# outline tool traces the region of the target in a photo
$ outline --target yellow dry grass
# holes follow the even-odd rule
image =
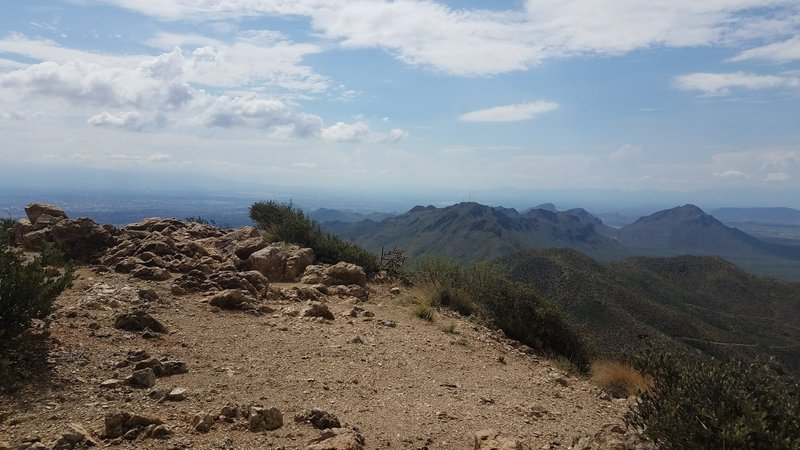
[[[591,382],[604,390],[610,395],[615,398],[625,398],[648,390],[652,385],[652,377],[641,374],[628,364],[606,361],[598,361],[592,364],[591,374]]]

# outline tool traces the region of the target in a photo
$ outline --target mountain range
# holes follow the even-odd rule
[[[379,221],[367,220],[354,223],[330,222],[322,224],[326,230],[376,252],[383,248],[403,248],[412,259],[428,254],[437,254],[454,258],[462,263],[499,258],[527,249],[568,248],[579,251],[599,261],[619,260],[631,256],[715,255],[723,258],[753,273],[773,276],[790,281],[800,281],[800,247],[765,242],[734,228],[728,227],[692,204],[656,212],[621,228],[610,228],[595,216],[580,208],[554,212],[551,204],[540,205],[547,209],[532,208],[523,213],[511,208],[493,207],[471,202],[465,202],[441,208],[430,206],[417,206],[405,213]]]

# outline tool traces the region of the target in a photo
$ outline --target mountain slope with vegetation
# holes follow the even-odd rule
[[[649,348],[672,349],[696,349],[713,356],[751,359],[770,356],[777,357],[795,372],[800,372],[800,285],[751,275],[718,257],[688,256],[665,258],[635,257],[616,262],[601,264],[575,251],[550,249],[517,253],[500,260],[513,278],[530,284],[538,294],[557,303],[565,313],[588,331],[596,344],[596,349],[608,357],[637,353]]]
[[[406,213],[380,222],[366,221],[352,224],[340,223],[327,223],[323,225],[326,230],[347,239],[351,239],[368,250],[379,251],[381,247],[390,248],[397,247],[405,249],[409,257],[414,258],[427,254],[436,254],[451,257],[463,263],[497,258],[528,248],[566,247],[578,250],[602,260],[625,257],[625,248],[596,231],[604,225],[585,211],[557,212],[541,209],[533,209],[523,214],[514,209],[498,207],[491,207],[475,203],[461,203],[443,208],[417,206]]]

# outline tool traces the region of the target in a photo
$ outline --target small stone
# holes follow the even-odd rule
[[[147,329],[157,333],[167,333],[167,328],[160,322],[144,311],[133,311],[133,312],[121,314],[115,320],[114,328],[121,329],[128,331],[143,331]]]
[[[150,437],[156,439],[167,439],[174,434],[172,428],[165,424],[161,424],[152,429],[150,433]]]
[[[378,324],[388,327],[393,328],[397,326],[397,322],[391,319],[384,319],[378,321]]]
[[[241,290],[235,289],[228,289],[213,296],[209,301],[209,305],[228,310],[239,309],[248,309],[252,308],[252,304],[256,302],[254,298]]]
[[[148,288],[146,289],[138,289],[138,297],[143,300],[148,301],[155,301],[159,299],[158,293],[153,289]]]
[[[305,450],[364,450],[366,442],[362,434],[356,429],[334,428],[326,430],[317,438],[310,442]]]
[[[155,386],[156,378],[153,369],[148,367],[140,370],[136,370],[132,373],[131,382],[134,385],[149,388]]]
[[[192,425],[196,431],[201,433],[205,433],[209,432],[214,423],[214,418],[210,415],[206,413],[199,413],[194,416],[192,421]]]
[[[122,380],[114,379],[108,379],[102,382],[101,382],[100,386],[104,388],[114,388],[118,387],[122,384]]]
[[[82,445],[85,446],[98,446],[99,442],[93,438],[89,432],[79,424],[75,423],[72,423],[68,425],[66,430],[62,433],[61,437],[72,446]]]
[[[340,422],[336,416],[328,412],[316,408],[295,417],[295,422],[304,422],[309,423],[314,427],[318,429],[340,428],[341,426]]]
[[[334,320],[334,316],[328,307],[324,303],[314,302],[309,302],[309,305],[303,310],[302,315],[304,317],[320,317],[329,320]]]
[[[186,389],[182,388],[173,389],[166,395],[166,399],[170,401],[182,401],[186,399]]]
[[[256,432],[274,430],[280,428],[283,424],[283,414],[276,408],[267,408],[252,406],[250,409],[250,414],[248,418],[248,427],[251,431]]]
[[[394,287],[390,289],[390,293],[393,295],[397,295],[401,293],[401,289],[398,287]]]
[[[360,336],[356,336],[352,338],[347,342],[354,344],[363,344],[364,342],[364,341]]]

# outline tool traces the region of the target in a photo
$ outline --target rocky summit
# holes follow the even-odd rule
[[[34,252],[49,242],[80,263],[75,284],[58,297],[45,340],[49,350],[42,361],[30,361],[27,378],[12,391],[0,393],[0,449],[71,449],[93,447],[129,448],[298,449],[618,449],[652,448],[623,426],[623,415],[631,399],[614,399],[584,380],[561,372],[553,363],[531,349],[452,312],[441,311],[434,323],[415,318],[408,288],[400,284],[369,282],[362,268],[349,263],[317,264],[313,250],[286,243],[269,243],[255,227],[228,229],[170,219],[147,219],[120,229],[98,224],[87,218],[70,219],[58,206],[32,204],[14,232],[17,245]]]

